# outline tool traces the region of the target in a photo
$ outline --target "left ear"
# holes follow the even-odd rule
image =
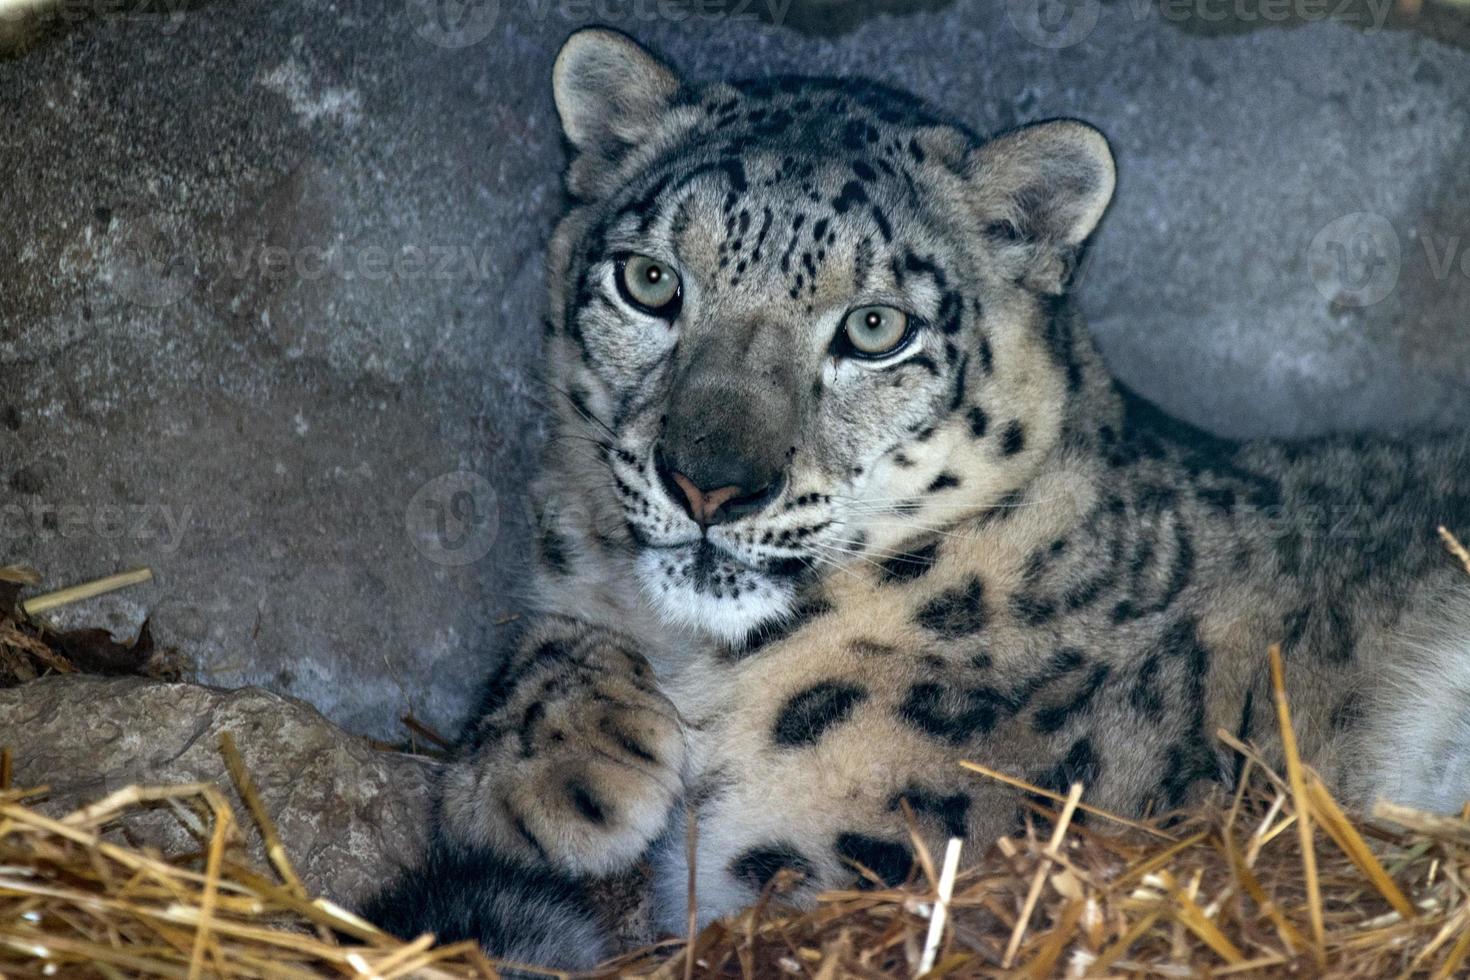
[[[553,69],[553,96],[565,136],[575,152],[570,182],[575,193],[583,181],[592,180],[615,167],[630,151],[648,138],[663,121],[681,85],[676,75],[649,52],[623,34],[603,28],[587,28],[570,35],[559,53]]]
[[[1014,279],[1037,291],[1057,296],[1066,290],[1082,245],[1093,232],[1111,200],[1117,176],[1108,140],[1096,128],[1076,120],[1055,120],[1020,128],[990,140],[970,152],[964,164],[972,197],[983,231],[992,241]]]

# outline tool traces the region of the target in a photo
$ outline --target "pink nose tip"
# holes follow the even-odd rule
[[[681,473],[673,472],[670,476],[687,500],[691,516],[701,525],[707,525],[713,522],[720,508],[729,501],[741,494],[741,488],[733,485],[709,491],[702,490]]]

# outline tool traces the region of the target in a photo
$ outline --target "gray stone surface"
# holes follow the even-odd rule
[[[559,206],[560,142],[545,80],[560,38],[584,20],[607,20],[655,44],[696,78],[792,71],[866,74],[916,90],[982,130],[1061,113],[1091,118],[1113,135],[1120,162],[1119,196],[1084,276],[1083,297],[1108,356],[1123,378],[1183,416],[1232,435],[1462,423],[1470,416],[1470,169],[1463,164],[1470,117],[1470,54],[1415,35],[1329,22],[1218,37],[1190,34],[1144,2],[1078,3],[1060,33],[1037,32],[1023,1],[969,2],[847,22],[834,38],[736,18],[705,19],[673,0],[478,0],[461,7],[432,0],[350,0],[336,3],[207,3],[177,14],[90,19],[0,66],[0,539],[0,557],[34,561],[59,583],[142,563],[156,568],[157,584],[69,614],[127,624],[151,611],[159,641],[184,646],[215,684],[260,684],[304,698],[350,728],[392,738],[405,708],[441,727],[454,727],[505,630],[495,620],[520,607],[527,520],[520,491],[541,435],[536,367],[544,242]],[[1347,228],[1335,221],[1360,211],[1377,216]],[[430,483],[463,470],[479,482]]]
[[[351,906],[375,892],[388,868],[413,862],[423,845],[433,765],[424,759],[375,749],[364,741],[341,731],[306,704],[254,688],[226,691],[192,685],[57,676],[0,692],[0,742],[14,754],[16,786],[50,786],[42,810],[61,815],[127,786],[214,782],[230,795],[259,867],[267,867],[254,824],[234,791],[219,749],[221,732],[231,733],[294,865],[309,889]],[[135,842],[176,854],[196,851],[198,844],[167,811],[139,810],[128,816],[119,829]]]

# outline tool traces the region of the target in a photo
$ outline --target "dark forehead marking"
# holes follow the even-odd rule
[[[693,215],[692,202],[686,197],[679,205],[671,222],[669,234],[670,239],[676,242],[682,238],[692,222]]]
[[[866,287],[868,275],[872,266],[874,249],[872,243],[868,238],[864,236],[857,244],[854,255],[853,264],[853,273],[854,291],[859,292],[863,291]]]
[[[893,232],[891,224],[882,208],[875,203],[870,205],[870,211],[882,237],[886,243],[891,243],[893,239]]]
[[[641,193],[613,211],[598,224],[588,239],[589,249],[599,247],[611,227],[625,216],[632,215],[638,218],[638,232],[646,233],[666,205],[699,178],[712,173],[723,173],[728,181],[731,193],[743,193],[748,186],[744,164],[738,157],[725,156],[695,165],[686,170],[680,168],[680,160],[672,159],[666,162],[664,168]]]
[[[770,207],[764,207],[762,222],[755,241],[752,256],[753,261],[759,262],[762,256],[764,245],[775,215]]]
[[[869,198],[861,182],[854,180],[849,180],[843,186],[837,197],[832,199],[831,204],[834,210],[839,215],[847,213],[855,205],[867,203]]]
[[[943,271],[932,257],[921,257],[910,251],[903,256],[903,268],[906,273],[920,274],[929,276],[940,289],[945,289],[947,281]]]

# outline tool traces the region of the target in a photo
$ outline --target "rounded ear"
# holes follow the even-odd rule
[[[564,133],[576,152],[599,158],[605,163],[614,163],[626,149],[650,134],[668,109],[680,86],[673,72],[633,40],[620,33],[602,28],[588,28],[573,33],[562,46],[553,67],[553,95]]]
[[[1080,248],[1096,227],[1112,197],[1116,181],[1114,160],[1107,140],[1098,129],[1076,120],[1064,119],[1035,124],[1005,133],[972,150],[967,161],[967,180],[984,230],[1014,267],[1017,279],[1043,292],[1064,292]]]

